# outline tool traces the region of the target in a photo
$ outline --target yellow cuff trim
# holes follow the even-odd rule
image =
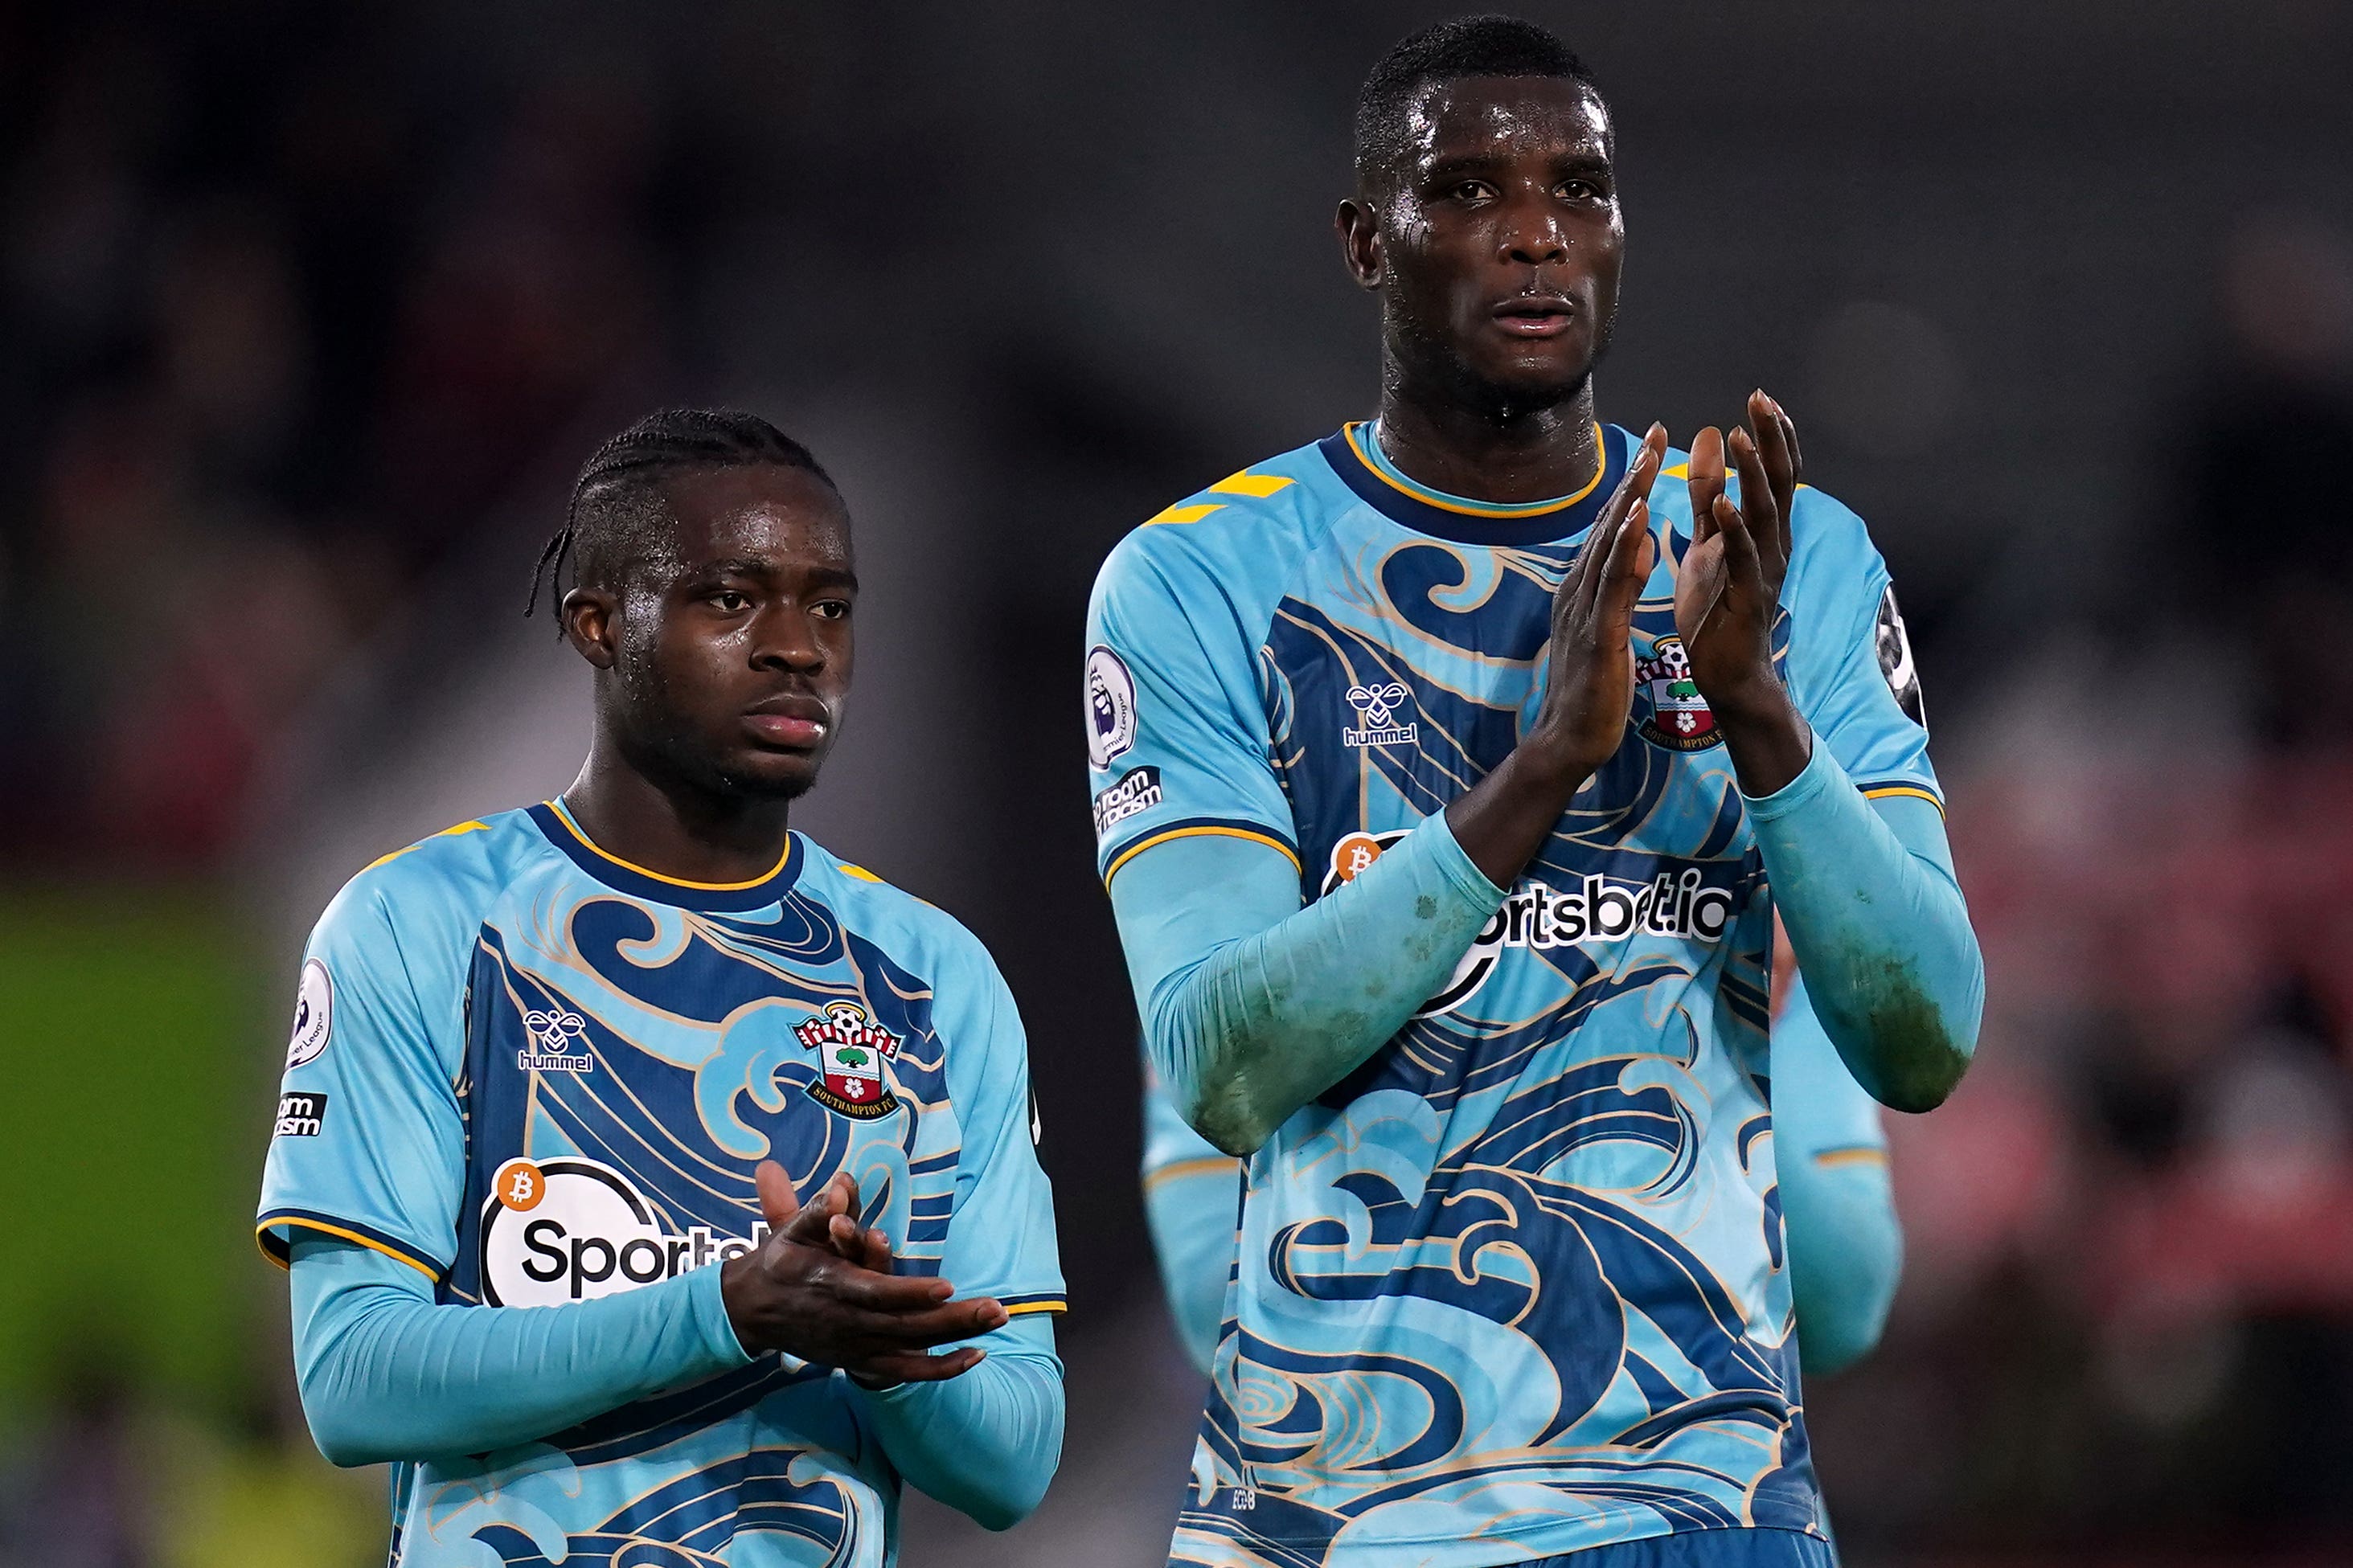
[[[442,1277],[438,1269],[400,1250],[351,1230],[311,1219],[290,1216],[279,1216],[261,1221],[256,1227],[256,1241],[265,1258],[282,1270],[290,1270],[290,1258],[281,1258],[269,1247],[266,1237],[268,1231],[276,1226],[310,1229],[356,1244],[394,1258],[417,1269],[438,1284]]]
[[[1196,1158],[1174,1162],[1149,1171],[1144,1175],[1144,1186],[1148,1191],[1166,1182],[1196,1175],[1238,1173],[1242,1163],[1238,1157],[1219,1156]]]
[[[1867,1164],[1886,1167],[1890,1165],[1890,1158],[1886,1150],[1873,1145],[1826,1150],[1813,1156],[1816,1165],[1825,1167],[1856,1164]]]
[[[1262,843],[1276,849],[1291,861],[1296,870],[1301,868],[1297,855],[1288,845],[1271,836],[1238,827],[1220,826],[1196,826],[1173,829],[1149,837],[1123,851],[1103,872],[1103,879],[1107,886],[1118,870],[1144,850],[1177,838],[1195,836],[1226,836]]]
[[[1945,803],[1933,792],[1921,787],[1907,785],[1891,785],[1869,789],[1862,792],[1867,799],[1899,797],[1910,797],[1921,799],[1936,806],[1942,816],[1945,811]]]
[[[1062,1314],[1067,1312],[1067,1302],[1060,1300],[1022,1303],[1006,1308],[1008,1318],[1042,1313]]]

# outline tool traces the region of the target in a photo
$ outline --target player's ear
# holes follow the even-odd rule
[[[1335,229],[1343,248],[1344,261],[1360,289],[1377,289],[1384,282],[1385,258],[1373,207],[1369,201],[1361,197],[1342,199],[1335,214]]]
[[[575,587],[566,594],[559,609],[565,637],[581,656],[598,669],[612,669],[617,659],[615,622],[618,609],[618,597],[602,589]]]

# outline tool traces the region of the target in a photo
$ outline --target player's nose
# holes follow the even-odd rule
[[[752,661],[755,668],[787,669],[809,674],[823,668],[828,661],[828,650],[812,617],[781,605],[760,618],[753,646]]]
[[[1520,202],[1510,205],[1498,238],[1499,258],[1506,263],[1535,266],[1561,262],[1567,254],[1567,237],[1550,203]]]

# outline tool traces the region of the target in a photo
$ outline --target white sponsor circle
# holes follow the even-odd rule
[[[498,1172],[493,1193],[484,1202],[480,1247],[484,1300],[501,1307],[558,1305],[637,1289],[749,1251],[765,1239],[766,1226],[756,1225],[749,1240],[695,1225],[681,1236],[665,1231],[654,1209],[623,1173],[585,1157],[562,1157],[541,1162],[510,1161]]]

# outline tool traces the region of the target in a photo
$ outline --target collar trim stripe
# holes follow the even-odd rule
[[[779,900],[797,881],[803,859],[800,836],[788,832],[785,850],[776,865],[763,876],[738,883],[705,883],[670,877],[634,864],[597,846],[575,821],[560,798],[529,807],[529,814],[549,841],[590,876],[628,896],[690,909],[723,911],[742,911],[762,908]]]
[[[1358,421],[1344,426],[1343,433],[1356,455],[1378,479],[1423,503],[1463,515],[1491,518],[1525,518],[1560,510],[1577,504],[1593,493],[1609,464],[1607,434],[1598,421],[1595,425],[1596,449],[1599,457],[1594,475],[1582,487],[1568,495],[1529,503],[1511,504],[1489,502],[1454,496],[1419,484],[1399,471],[1378,449],[1375,424]]]
[[[1318,448],[1338,479],[1363,501],[1406,529],[1458,542],[1493,546],[1525,546],[1570,542],[1588,528],[1624,474],[1633,438],[1618,426],[1598,426],[1601,463],[1592,479],[1576,495],[1533,505],[1495,506],[1429,489],[1383,471],[1360,443],[1369,438],[1368,424],[1347,425],[1318,443]]]

